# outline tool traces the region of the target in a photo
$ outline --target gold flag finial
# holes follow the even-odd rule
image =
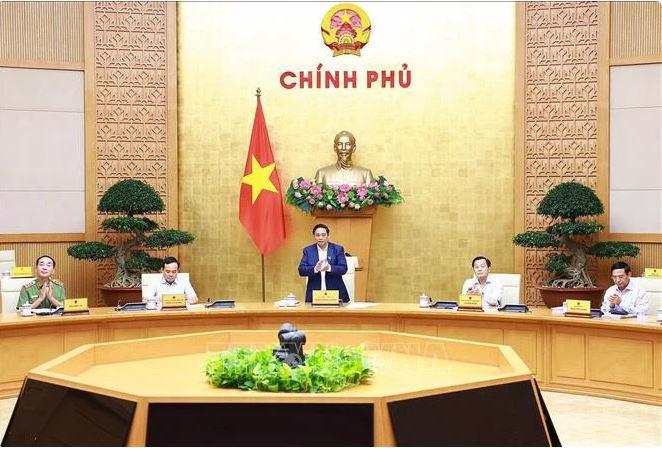
[[[261,95],[261,89],[258,87],[256,90],[256,94],[254,94],[258,97],[262,96]]]

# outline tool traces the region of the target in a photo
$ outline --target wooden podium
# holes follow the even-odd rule
[[[355,301],[365,301],[367,296],[367,287],[369,271],[372,224],[373,218],[376,212],[376,207],[372,206],[358,211],[349,210],[339,211],[329,211],[317,210],[313,213],[317,220],[328,225],[331,231],[329,240],[344,246],[345,252],[358,257],[360,266],[355,269]]]

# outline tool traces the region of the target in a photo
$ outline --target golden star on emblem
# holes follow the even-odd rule
[[[251,171],[252,172],[242,177],[242,183],[246,184],[251,186],[252,204],[254,204],[259,195],[264,190],[277,193],[278,191],[271,181],[270,177],[275,168],[275,163],[272,163],[266,166],[262,167],[253,154],[251,156],[252,159],[251,164]]]

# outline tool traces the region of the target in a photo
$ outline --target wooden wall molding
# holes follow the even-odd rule
[[[21,68],[41,69],[60,70],[69,70],[84,71],[84,63],[80,62],[58,62],[50,61],[28,60],[22,60],[0,59],[0,67]]]
[[[84,61],[83,42],[83,2],[50,2],[0,2],[0,65],[11,64],[10,67],[51,68],[65,68],[77,67],[72,70],[81,70]]]
[[[0,243],[26,243],[47,242],[51,243],[60,242],[81,242],[85,240],[85,233],[37,233],[35,234],[0,234]]]
[[[662,62],[662,3],[653,1],[643,2],[618,2],[610,2],[611,8],[610,20],[611,30],[610,55],[612,65],[640,64]]]

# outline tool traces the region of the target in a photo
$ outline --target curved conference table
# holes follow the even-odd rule
[[[548,308],[531,308],[531,313],[465,312],[419,308],[417,304],[383,303],[368,307],[315,308],[305,305],[289,308],[279,308],[270,303],[237,303],[236,308],[162,311],[117,312],[110,308],[93,308],[90,314],[48,317],[21,317],[16,314],[0,314],[0,398],[17,394],[27,371],[80,345],[94,343],[227,329],[254,330],[276,330],[284,322],[292,322],[302,330],[386,330],[509,345],[514,349],[535,375],[540,386],[546,390],[594,395],[653,404],[662,405],[662,327],[651,315],[643,321],[635,318],[621,320],[569,318],[553,314]]]

